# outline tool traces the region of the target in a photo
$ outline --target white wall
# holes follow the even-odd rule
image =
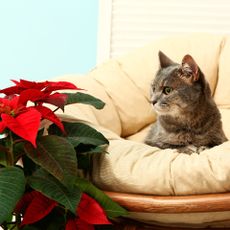
[[[0,88],[3,88],[11,84],[9,79],[16,79],[23,78],[33,80],[42,80],[51,78],[59,75],[75,73],[85,73],[95,66],[96,62],[97,30],[98,4],[98,0],[4,0],[0,0],[0,26],[1,30],[0,37]]]

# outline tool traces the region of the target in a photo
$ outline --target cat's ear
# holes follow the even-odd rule
[[[182,68],[184,72],[191,73],[193,78],[192,79],[193,81],[197,81],[199,78],[199,68],[195,61],[194,60],[191,56],[187,54],[187,56],[186,54],[182,60]]]
[[[173,64],[175,64],[175,62],[174,62],[161,51],[159,51],[158,56],[159,56],[160,66],[161,68],[165,68]]]

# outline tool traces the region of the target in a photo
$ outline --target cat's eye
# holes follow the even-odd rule
[[[169,87],[167,87],[167,86],[163,88],[163,93],[167,95],[171,93],[173,90],[173,88]]]

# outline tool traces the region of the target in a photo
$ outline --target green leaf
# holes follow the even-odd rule
[[[95,129],[86,124],[82,123],[65,123],[64,121],[64,126],[66,131],[68,135],[67,139],[75,146],[76,146],[80,143],[85,144],[95,145],[93,146],[105,145],[109,144],[108,140],[99,132]]]
[[[35,163],[39,165],[55,177],[60,181],[64,183],[71,183],[70,178],[77,176],[77,162],[76,153],[74,148],[65,138],[53,135],[49,135],[38,138],[37,143],[37,148],[34,148],[32,144],[28,143],[25,144],[25,151],[28,157],[32,159]]]
[[[80,188],[83,192],[85,192],[98,201],[105,211],[108,217],[111,218],[127,215],[128,213],[127,211],[115,202],[104,193],[88,181],[82,178],[76,178],[75,181],[75,185]]]
[[[90,154],[100,153],[104,153],[108,154],[108,152],[106,151],[104,146],[95,146],[97,147],[93,146],[93,148],[88,149],[86,152]]]
[[[30,178],[29,176],[28,182],[31,187],[36,190],[42,193],[46,196],[56,201],[72,212],[74,214],[76,214],[76,208],[78,204],[80,201],[81,196],[81,192],[76,186],[72,186],[66,187],[62,184],[54,177],[42,169],[38,169]]]
[[[95,146],[97,147],[90,145],[83,145],[81,144],[76,147],[76,148],[78,163],[78,168],[81,169],[90,171],[92,166],[92,161],[91,159],[93,154],[107,153],[104,146]]]
[[[95,107],[97,109],[102,109],[105,105],[105,103],[99,99],[91,95],[86,94],[79,92],[75,93],[65,93],[68,97],[66,105],[67,104],[79,103],[91,105]]]
[[[92,146],[109,145],[109,141],[99,132],[95,129],[86,124],[78,122],[74,123],[62,122],[67,133],[67,140],[75,147],[81,144],[94,145]],[[48,130],[49,134],[58,135],[58,136],[62,136],[63,134],[55,125],[51,125]]]
[[[22,170],[18,167],[8,167],[4,168],[1,168],[0,171],[0,224],[6,220],[13,210],[16,204],[23,194],[25,189],[25,178]]]

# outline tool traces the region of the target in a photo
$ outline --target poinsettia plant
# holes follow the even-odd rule
[[[33,82],[25,80],[19,81],[13,81],[15,85],[11,87],[0,90],[3,96],[0,100],[0,226],[4,229],[14,229],[35,230],[41,229],[92,230],[95,226],[111,224],[109,219],[126,214],[125,210],[115,203],[85,177],[91,168],[91,158],[93,154],[104,154],[109,141],[99,132],[86,124],[78,122],[72,123],[62,122],[54,112],[58,109],[63,109],[67,104],[80,103],[89,104],[100,110],[104,107],[104,103],[99,99],[84,93],[72,83],[47,81],[43,82]],[[45,119],[53,123],[46,128],[41,125]],[[56,90],[76,90],[72,93],[61,93]],[[55,109],[51,110],[52,105]]]

